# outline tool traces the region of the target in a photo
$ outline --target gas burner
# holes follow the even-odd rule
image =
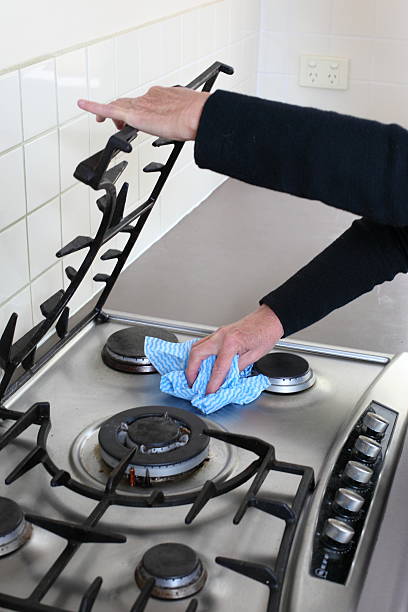
[[[171,342],[178,342],[176,335],[166,330],[151,326],[138,325],[126,328],[113,333],[107,340],[102,351],[102,358],[105,364],[111,368],[117,370],[130,373],[153,373],[157,371],[146,356],[144,352],[144,345],[145,337],[149,336],[162,339]]]
[[[194,550],[185,545],[177,543],[164,543],[153,547],[145,553],[135,572],[135,577],[138,585],[141,589],[149,579],[153,578],[155,582],[150,596],[160,599],[182,599],[193,595],[202,589],[206,581],[207,575],[200,560]]]
[[[7,555],[19,549],[27,542],[31,535],[32,531],[32,525],[25,520],[24,515],[19,505],[12,500],[4,497],[0,497],[0,557]]]
[[[255,369],[260,373],[265,375],[270,378],[271,385],[266,390],[267,392],[283,394],[289,394],[299,392],[310,388],[315,382],[316,378],[306,359],[292,353],[276,352],[265,355],[255,363]]]
[[[127,470],[130,484],[139,480],[147,486],[153,481],[162,481],[186,476],[197,469],[209,455],[209,438],[204,432],[206,425],[198,416],[183,410],[171,407],[146,406],[132,409],[119,413],[102,424],[98,437],[102,459],[113,469],[129,452],[130,447],[137,449],[132,461]]]

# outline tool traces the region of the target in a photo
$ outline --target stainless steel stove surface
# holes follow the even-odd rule
[[[99,453],[98,432],[102,423],[120,413],[144,405],[175,409],[201,419],[210,430],[220,433],[220,439],[210,437],[208,457],[186,477],[157,483],[130,481],[129,470],[118,486],[117,493],[125,497],[157,495],[151,507],[131,507],[115,505],[109,507],[95,529],[126,536],[126,543],[85,540],[45,596],[28,608],[6,607],[1,609],[78,610],[80,600],[98,575],[104,579],[94,607],[97,612],[143,610],[144,606],[133,607],[141,592],[134,575],[144,556],[151,548],[167,544],[188,546],[193,552],[186,555],[192,569],[198,561],[207,575],[199,577],[201,590],[195,594],[199,611],[267,611],[274,588],[272,572],[285,529],[285,521],[264,511],[270,500],[280,500],[291,506],[301,477],[270,470],[259,490],[260,504],[251,503],[239,524],[232,522],[251,484],[251,480],[224,494],[210,499],[189,525],[184,522],[192,504],[160,507],[160,494],[195,498],[208,480],[220,486],[247,468],[258,456],[222,440],[224,432],[256,437],[275,447],[277,461],[312,467],[318,487],[307,495],[305,507],[301,509],[286,575],[277,577],[284,585],[279,610],[298,611],[326,610],[329,603],[336,612],[355,610],[376,532],[406,424],[405,378],[408,356],[395,357],[386,368],[388,357],[350,353],[312,345],[299,346],[297,353],[307,359],[316,378],[315,385],[295,395],[264,392],[256,401],[246,406],[230,405],[204,418],[188,402],[161,393],[159,374],[131,374],[113,370],[104,363],[100,354],[110,334],[138,322],[115,312],[104,324],[90,324],[4,404],[8,410],[23,412],[38,402],[50,402],[51,425],[46,451],[59,472],[50,487],[50,476],[40,464],[7,486],[0,485],[0,495],[15,500],[27,514],[81,525],[99,502],[64,488],[67,475],[102,495],[111,472]],[[350,432],[368,407],[380,415],[382,405],[396,411],[399,417],[388,426],[386,458],[368,468],[382,472],[370,492],[372,499],[345,584],[327,577],[327,559],[350,555],[350,548],[318,533],[328,557],[315,571],[312,560],[326,489]],[[0,560],[0,591],[15,598],[28,598],[33,591],[40,595],[39,583],[67,544],[34,516],[32,536],[22,548]],[[1,475],[4,480],[34,447],[39,427],[34,424],[18,436],[1,454]],[[146,598],[146,611],[156,612],[194,610],[189,588],[181,592],[187,599],[175,600]],[[183,341],[208,331],[173,322],[139,322],[162,325]],[[232,572],[219,557],[247,562]],[[358,534],[359,525],[345,517],[343,522]],[[0,424],[0,436],[13,424],[4,420]],[[360,465],[371,465],[361,456],[352,456]],[[282,342],[278,350],[291,348],[291,344]],[[368,497],[363,485],[359,493]],[[181,585],[190,584],[188,576]]]

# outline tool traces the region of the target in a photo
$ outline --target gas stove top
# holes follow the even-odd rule
[[[370,548],[366,543],[376,530],[405,426],[406,412],[394,383],[407,365],[408,357],[395,357],[386,368],[387,357],[346,352],[313,345],[297,345],[297,353],[309,362],[316,378],[315,384],[303,392],[278,394],[265,391],[257,401],[247,406],[228,406],[204,419],[188,402],[165,395],[159,391],[159,374],[122,373],[107,366],[100,355],[110,335],[121,330],[140,327],[143,320],[111,312],[102,324],[90,323],[77,337],[4,406],[22,431],[3,449],[1,470],[9,485],[0,487],[0,495],[19,504],[30,532],[23,535],[24,546],[1,559],[2,570],[0,605],[13,610],[87,610],[79,604],[87,592],[97,611],[164,610],[249,610],[321,610],[327,601],[339,598],[336,610],[351,610],[357,599]],[[204,331],[176,322],[150,321],[183,341],[202,335]],[[380,445],[382,457],[373,461],[354,449],[358,437]],[[12,419],[2,422],[0,447],[13,429]],[[335,540],[348,538],[347,525],[358,539],[356,548]],[[113,460],[109,445],[114,437],[122,452]],[[375,429],[387,421],[387,434],[376,438]],[[349,504],[357,506],[358,519],[347,515]],[[283,342],[273,355],[292,348]],[[356,481],[368,474],[369,487]],[[20,602],[32,594],[26,608]],[[365,504],[363,525],[360,497]],[[346,568],[341,561],[352,553]],[[333,511],[334,494],[338,508]]]
[[[117,193],[115,185],[127,162],[110,165],[119,152],[130,153],[138,131],[128,126],[110,138],[105,149],[79,164],[74,176],[87,185],[106,193],[96,201],[102,217],[95,237],[79,236],[56,253],[59,258],[76,251],[87,252],[79,269],[66,268],[69,285],[41,304],[43,320],[18,341],[13,340],[18,315],[13,313],[0,338],[0,476],[0,609],[33,612],[191,612],[198,611],[314,612],[332,607],[337,612],[365,612],[376,591],[375,579],[368,596],[364,578],[376,565],[375,538],[387,516],[386,506],[397,496],[392,485],[402,448],[407,423],[406,382],[408,355],[394,357],[287,341],[278,342],[276,349],[255,364],[255,370],[268,376],[271,384],[256,401],[244,406],[229,405],[205,418],[188,402],[160,392],[160,377],[142,350],[146,333],[178,343],[211,333],[212,329],[174,321],[156,320],[104,310],[104,305],[184,145],[159,138],[152,144],[172,147],[166,164],[151,163],[143,170],[158,173],[158,181],[146,202],[124,216],[128,185],[124,183]],[[112,274],[96,274],[94,280],[105,285],[96,303],[78,323],[71,323],[69,302],[98,256],[116,261]],[[231,68],[217,62],[187,86],[209,91],[220,72],[231,73]],[[124,248],[99,251],[120,232],[128,236]]]

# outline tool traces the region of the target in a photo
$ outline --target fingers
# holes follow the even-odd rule
[[[211,354],[205,351],[198,351],[193,348],[197,345],[194,345],[191,350],[185,374],[187,379],[188,385],[191,387],[196,379],[202,362],[205,359]]]
[[[87,100],[80,99],[77,104],[81,109],[92,113],[96,115],[96,120],[99,122],[103,122],[106,118],[110,118],[114,120],[125,121],[125,113],[123,109],[116,105],[112,104],[103,104]]]
[[[230,349],[222,349],[219,353],[213,367],[211,376],[207,386],[206,393],[207,394],[215,393],[220,387],[223,383],[226,377],[231,366],[232,361],[235,355],[235,351]]]
[[[240,371],[244,370],[246,367],[252,364],[259,359],[262,355],[263,354],[259,354],[259,351],[248,351],[239,356],[238,365]]]
[[[190,388],[196,380],[202,361],[212,354],[216,354],[216,347],[214,346],[213,339],[214,333],[195,342],[191,350],[185,374]]]
[[[117,129],[121,130],[125,127],[126,123],[125,121],[121,120],[116,120],[114,119],[113,121]]]
[[[204,343],[208,343],[209,340],[213,338],[213,334],[206,336],[202,338],[196,342],[195,341],[194,345],[195,350],[196,348]]]

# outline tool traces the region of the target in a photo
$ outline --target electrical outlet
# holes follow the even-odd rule
[[[346,58],[321,56],[315,55],[300,55],[300,63],[299,82],[300,86],[344,90],[348,88],[348,82],[349,60]]]

